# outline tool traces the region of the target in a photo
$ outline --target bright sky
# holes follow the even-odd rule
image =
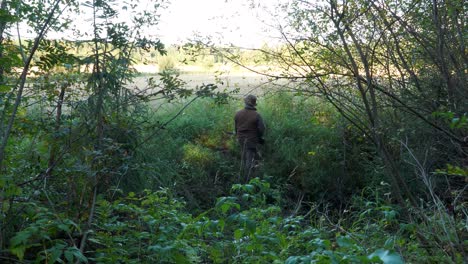
[[[260,20],[268,17],[261,8],[252,8],[250,0],[172,0],[168,9],[162,12],[160,28],[159,32],[163,41],[167,43],[176,43],[187,39],[194,38],[198,33],[202,36],[210,35],[224,43],[233,43],[237,45],[248,47],[259,46],[265,42],[269,42],[271,33],[268,33],[268,26]],[[279,1],[277,0],[262,1],[271,7]]]
[[[246,47],[260,47],[264,42],[271,43],[271,37],[274,33],[268,25],[275,24],[271,21],[271,17],[264,9],[273,10],[278,2],[284,2],[285,0],[176,0],[170,0],[168,8],[160,10],[160,23],[157,27],[148,29],[148,35],[152,35],[160,38],[164,44],[177,44],[187,42],[188,39],[194,39],[198,35],[203,37],[211,36],[214,42],[223,44],[232,43],[237,46]],[[74,26],[82,32],[92,32],[91,25],[91,8],[80,6],[82,13],[79,18],[74,21]],[[48,38],[57,38],[76,39],[70,31],[61,31],[59,32],[49,32]],[[22,37],[28,38],[35,37],[35,35],[27,32],[27,27],[22,25]],[[140,0],[139,8],[144,9],[151,2],[155,3],[155,0]],[[116,2],[124,6],[127,1],[117,0]],[[118,20],[125,20],[127,16],[121,15]],[[254,1],[256,8],[251,7]],[[82,3],[86,0],[80,0]]]

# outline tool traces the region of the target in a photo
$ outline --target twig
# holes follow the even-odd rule
[[[160,130],[164,129],[167,125],[177,118],[180,114],[182,114],[185,109],[197,99],[201,97],[200,96],[196,96],[186,104],[183,108],[179,110],[177,114],[167,121],[161,125],[157,127],[156,126],[156,131],[155,131],[143,140],[137,145],[137,147],[145,143],[157,134],[159,131]]]
[[[89,234],[91,230],[91,226],[93,221],[95,211],[97,192],[97,184],[95,184],[93,194],[93,199],[91,207],[90,213],[87,224],[87,228],[85,232],[83,234],[82,239],[80,245],[80,249],[79,249],[82,254],[84,254],[84,251],[86,246],[86,242]],[[79,263],[79,259],[78,261],[75,263]]]

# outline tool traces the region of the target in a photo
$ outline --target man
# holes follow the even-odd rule
[[[248,95],[244,98],[245,108],[237,112],[234,119],[235,121],[235,132],[241,148],[242,157],[241,160],[241,177],[247,182],[252,175],[254,166],[257,159],[257,150],[258,144],[264,144],[263,135],[265,130],[265,126],[262,118],[259,113],[256,112],[257,98],[253,95]]]

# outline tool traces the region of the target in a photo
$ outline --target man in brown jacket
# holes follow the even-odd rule
[[[245,108],[237,112],[234,119],[235,121],[235,132],[241,148],[242,157],[241,162],[241,177],[247,182],[252,175],[254,166],[258,156],[257,151],[258,144],[264,144],[263,135],[265,130],[265,126],[262,118],[259,113],[256,112],[256,96],[252,95],[248,95],[244,98]]]

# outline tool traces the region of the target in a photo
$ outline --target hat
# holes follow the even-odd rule
[[[257,97],[253,95],[249,94],[250,95],[247,95],[244,99],[245,104],[247,105],[256,106],[256,103]]]

